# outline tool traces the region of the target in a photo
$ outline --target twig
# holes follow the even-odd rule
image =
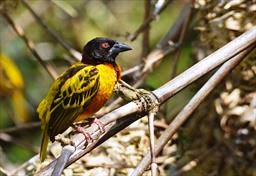
[[[149,44],[150,30],[150,24],[148,24],[148,26],[147,24],[143,33],[142,44],[142,51],[141,58],[143,59],[148,55],[149,51],[150,43]],[[145,11],[144,14],[144,22],[149,18],[151,10],[151,0],[144,0]]]
[[[236,67],[255,46],[250,46],[252,47],[248,48],[221,66],[221,67],[204,85],[193,97],[189,102],[180,112],[170,124],[168,128],[164,131],[157,141],[155,147],[155,153],[158,154],[179,128],[189,117],[200,104],[209,94],[228,74],[233,69]],[[152,155],[148,152],[141,161],[140,163],[132,174],[132,176],[136,176],[141,175],[150,163],[150,155]]]
[[[154,131],[154,117],[157,111],[155,112],[149,112],[148,118],[149,122],[148,120],[149,131],[150,141],[150,146],[151,162],[151,174],[152,176],[156,176],[157,174],[157,169],[155,150],[155,143],[154,136],[155,138]]]
[[[152,14],[145,20],[144,19],[144,23],[140,25],[140,27],[135,31],[133,35],[128,36],[128,38],[130,41],[134,41],[142,31],[144,31],[151,22],[155,20],[155,19],[169,4],[172,0],[167,0],[162,6],[158,7],[159,9]]]
[[[167,33],[160,41],[157,45],[157,48],[162,48],[166,46],[170,45],[170,42],[178,43],[178,41],[180,34],[181,33],[183,24],[184,24],[188,17],[191,12],[192,8],[194,7],[190,4],[194,2],[187,2],[187,0],[186,0],[184,5],[174,24],[175,25],[171,25],[169,31]]]
[[[99,167],[106,168],[112,168],[119,169],[130,168],[134,168],[134,165],[129,165],[126,163],[121,163],[107,164],[103,163],[105,164],[91,164],[87,163],[83,165],[85,166],[83,167],[90,168],[95,168]]]
[[[35,57],[44,68],[54,80],[55,79],[59,76],[58,75],[54,68],[48,63],[43,61],[43,60],[35,49],[34,47],[34,43],[26,37],[26,36],[23,30],[19,25],[15,24],[15,23],[11,17],[6,13],[2,13],[2,15],[5,19],[10,25],[17,34],[25,43],[28,48]]]
[[[225,62],[230,59],[234,56],[247,48],[251,46],[255,46],[256,36],[256,27],[254,27],[249,30],[233,40],[224,46],[205,58],[185,71],[181,74],[176,77],[172,80],[165,84],[155,91],[154,90],[154,94],[158,97],[162,96],[161,97],[160,102],[162,102],[166,101],[169,97],[174,95],[175,91],[169,91],[171,86],[173,90],[177,89],[179,90],[183,88],[203,75],[204,75],[224,62]],[[181,84],[179,84],[177,80],[188,83],[184,84],[181,88]]]
[[[174,95],[182,89],[190,84],[197,79],[201,77],[210,71],[224,62],[230,59],[231,57],[244,50],[249,46],[255,46],[256,40],[256,28],[253,28],[240,36],[212,54],[199,62],[186,71],[181,74],[158,89],[152,92],[158,97],[161,104]],[[143,104],[138,100],[129,103],[105,115],[101,118],[101,122],[106,126],[106,134],[100,142],[101,143],[112,136],[118,131],[126,127],[131,123],[137,120],[152,108],[152,107],[147,104]],[[91,143],[93,144],[88,146],[85,149],[81,149],[84,143],[84,134],[77,134],[72,137],[72,141],[76,147],[76,150],[71,157],[67,165],[69,165],[77,160],[93,149],[96,145],[96,143]],[[174,125],[172,122],[172,128],[168,130],[164,133],[165,137],[160,138],[157,143],[156,148],[156,155],[159,151],[159,146],[164,145],[170,133],[170,131],[173,132],[173,127],[177,127],[176,125],[177,119]],[[37,175],[50,175],[57,161],[54,161],[41,170]],[[98,126],[94,124],[85,130],[94,137],[93,138],[98,136]],[[150,154],[146,155],[145,164],[149,161],[150,163]],[[182,112],[188,113],[194,107],[187,106],[188,110]],[[116,122],[116,120],[129,115],[129,117],[123,119]],[[156,98],[153,96],[148,99],[154,100]],[[95,141],[99,141],[98,137]],[[142,170],[145,169],[141,166]],[[135,113],[138,116],[134,116]]]
[[[35,147],[29,143],[24,142],[17,139],[6,133],[0,133],[0,140],[4,141],[5,142],[14,144],[23,148],[29,150],[34,153],[34,154],[38,152],[38,148]]]
[[[71,58],[77,60],[75,61],[80,61],[82,57],[81,53],[72,48],[69,44],[62,39],[54,30],[50,28],[32,8],[27,1],[28,0],[21,0],[21,1],[23,4],[29,11],[36,20],[43,28],[44,29],[58,42],[59,42],[62,47],[66,50],[71,57]]]
[[[57,162],[55,166],[51,176],[60,176],[62,172],[63,171],[66,164],[66,163],[72,154],[74,153],[75,149],[73,146],[69,145],[65,146],[64,146],[61,153],[60,157],[57,160]]]
[[[7,176],[8,175],[8,171],[7,171],[3,168],[0,166],[0,174],[5,176],[6,175]]]
[[[180,36],[180,32],[182,31],[182,27],[184,23],[187,19],[188,14],[189,14],[191,9],[191,5],[190,3],[186,3],[183,8],[174,25],[172,25],[167,33],[160,41],[156,46],[154,50],[151,51],[145,59],[145,63],[143,64],[137,65],[127,70],[122,73],[122,77],[133,75],[141,70],[142,69],[143,69],[143,73],[145,72],[149,72],[152,67],[164,57],[168,54],[173,51],[177,48],[177,46],[175,47],[171,45],[170,44],[171,41],[177,42],[178,40],[178,36]],[[134,75],[139,75],[134,78],[135,80],[139,77],[141,77],[142,73],[139,73]]]
[[[30,123],[22,124],[18,126],[8,128],[4,129],[2,129],[0,130],[0,134],[3,133],[13,133],[21,131],[28,130],[40,127],[40,122],[32,122]]]
[[[186,4],[181,12],[185,11],[186,16],[182,26],[181,34],[180,32],[178,43],[179,45],[179,48],[175,51],[174,55],[172,71],[171,76],[171,78],[174,78],[176,75],[177,71],[177,67],[181,52],[181,47],[180,45],[182,45],[187,31],[188,31],[190,20],[192,16],[192,5],[190,4]]]

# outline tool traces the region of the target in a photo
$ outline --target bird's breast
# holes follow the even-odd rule
[[[76,120],[76,121],[80,121],[85,119],[89,117],[95,113],[102,107],[104,106],[104,105],[107,101],[112,95],[114,88],[115,85],[117,81],[118,80],[116,71],[114,67],[112,65],[108,64],[101,64],[96,66],[99,71],[100,76],[99,77],[99,88],[96,94],[88,106],[85,110]]]

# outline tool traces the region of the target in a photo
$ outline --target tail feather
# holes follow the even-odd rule
[[[47,135],[48,129],[48,124],[46,124],[45,128],[43,130],[41,145],[40,154],[40,159],[42,163],[44,161],[46,157],[47,149],[49,138],[48,133]]]

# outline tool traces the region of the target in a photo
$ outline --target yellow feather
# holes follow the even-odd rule
[[[9,57],[5,55],[0,53],[0,90],[7,94],[14,89],[22,89],[24,85],[22,75],[18,68],[15,64]]]
[[[47,131],[48,133],[48,125],[46,122],[46,124],[42,130],[43,130],[41,143],[40,154],[40,159],[42,163],[44,161],[46,157],[47,149],[49,138]]]
[[[22,123],[27,122],[29,118],[27,106],[25,98],[23,94],[23,89],[24,83],[22,75],[19,69],[11,59],[7,56],[1,53],[0,54],[0,95],[8,97],[12,98],[11,99],[12,106],[13,108],[14,116],[12,116],[13,120],[18,124]]]
[[[41,120],[41,127],[43,131],[42,137],[43,135],[40,154],[41,162],[45,159],[48,141],[49,136],[53,142],[54,136],[62,132],[70,126],[81,112],[82,112],[84,108],[90,101],[96,93],[98,88],[98,78],[99,76],[98,71],[95,66],[91,66],[79,63],[72,66],[66,71],[56,80],[53,83],[46,97],[42,100],[37,109],[37,111]]]

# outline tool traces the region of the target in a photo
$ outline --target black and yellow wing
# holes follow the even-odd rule
[[[99,87],[99,73],[98,69],[94,66],[90,66],[85,64],[80,63],[72,66],[54,82],[48,93],[46,97],[40,104],[37,111],[42,122],[43,133],[43,137],[41,147],[41,160],[45,159],[48,140],[48,135],[53,142],[54,138],[57,134],[64,132],[75,120],[78,116],[80,114],[84,111],[86,107],[91,101],[94,96],[97,92]]]

